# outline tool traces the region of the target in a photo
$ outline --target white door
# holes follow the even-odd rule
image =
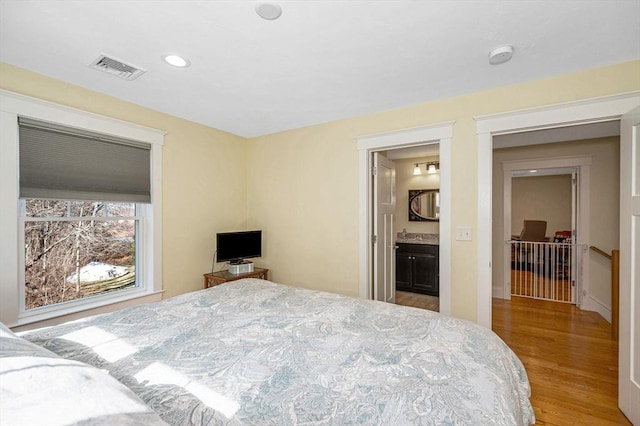
[[[640,257],[640,106],[622,116],[621,124],[620,155],[620,270],[619,315],[619,407],[633,424],[640,426]]]
[[[393,224],[396,204],[395,187],[395,168],[393,162],[378,153],[374,153],[373,199],[374,209],[373,228],[374,232],[373,241],[374,245],[373,254],[373,279],[374,299],[395,304],[395,233]]]
[[[577,170],[574,170],[571,175],[572,197],[571,226],[571,241],[574,248],[571,252],[570,266],[571,288],[570,286],[571,296],[570,300],[579,307],[581,304],[582,281],[579,275],[583,272],[577,266],[582,264],[577,257],[582,255],[577,248],[578,240],[577,229],[578,217],[579,213],[578,206],[578,178],[579,176]]]

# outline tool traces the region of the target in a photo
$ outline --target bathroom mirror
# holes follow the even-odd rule
[[[434,189],[430,190],[409,190],[408,207],[409,217],[409,221],[439,221],[440,199],[438,189]]]

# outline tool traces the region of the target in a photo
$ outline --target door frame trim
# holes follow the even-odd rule
[[[372,288],[372,258],[373,252],[372,248],[373,222],[372,202],[373,198],[371,181],[372,159],[372,152],[440,143],[440,189],[441,193],[440,242],[440,312],[447,315],[451,315],[451,148],[454,120],[449,122],[360,136],[356,137],[359,160],[359,270],[359,297],[371,300],[373,295]]]
[[[492,201],[493,135],[516,133],[524,131],[562,127],[615,120],[619,120],[624,113],[629,111],[640,103],[640,91],[632,92],[529,109],[475,117],[478,148],[478,205],[477,286],[477,322],[491,329],[492,267]]]
[[[578,175],[578,197],[576,230],[577,240],[573,243],[585,246],[590,240],[590,168],[593,158],[589,155],[575,155],[577,156],[555,157],[532,159],[512,160],[503,162],[503,240],[508,241],[512,230],[512,217],[511,213],[512,195],[512,172],[521,170],[540,169],[559,169],[563,168],[575,170]],[[511,262],[510,255],[505,244],[503,255],[503,281],[501,287],[493,286],[493,296],[510,300],[511,286]],[[589,295],[589,251],[585,249],[583,253],[578,253],[581,258],[581,270],[577,272],[582,284],[575,290],[585,290]],[[574,302],[579,307],[585,301],[580,294],[576,294]]]

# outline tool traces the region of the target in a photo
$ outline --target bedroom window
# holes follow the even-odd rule
[[[0,191],[3,201],[0,205],[0,299],[0,320],[10,326],[20,326],[69,315],[69,319],[108,311],[135,304],[160,300],[162,296],[162,149],[165,133],[158,130],[0,90]]]
[[[136,215],[136,203],[67,200],[27,199],[21,201],[22,217],[24,229],[24,309],[29,310],[95,296],[138,288],[141,284],[137,278],[136,263],[138,249],[137,236],[141,218]]]
[[[150,144],[47,122],[20,117],[18,121],[19,133],[19,191],[24,255],[22,312],[28,314],[32,311],[61,304],[72,304],[82,299],[95,298],[112,293],[123,293],[145,286],[138,278],[140,269],[136,263],[143,246],[136,237],[141,219],[136,213],[145,210],[135,204],[150,203]]]

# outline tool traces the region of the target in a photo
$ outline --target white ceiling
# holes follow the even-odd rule
[[[268,21],[256,16],[255,1],[87,0],[0,0],[0,61],[2,61],[157,110],[246,137],[252,137],[420,103],[640,58],[640,0],[529,0],[462,0],[276,1],[284,9],[280,20]],[[102,53],[148,70],[135,81],[125,81],[87,66]],[[498,66],[488,65],[488,51],[506,43],[516,47],[512,61]],[[188,56],[192,65],[181,70],[162,63],[161,55],[174,52]]]

